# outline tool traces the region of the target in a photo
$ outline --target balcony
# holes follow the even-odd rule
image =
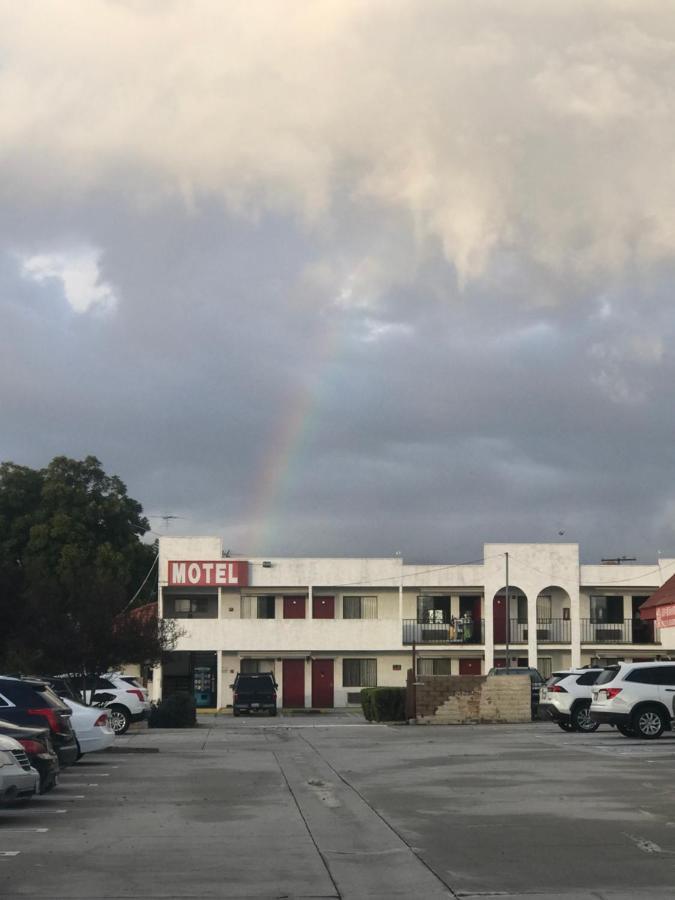
[[[654,622],[637,619],[626,619],[615,623],[609,622],[600,622],[594,619],[581,619],[581,644],[653,644],[660,643],[655,639]]]
[[[414,619],[405,619],[401,621],[403,626],[402,639],[403,645],[421,644],[441,644],[450,645],[483,644],[484,620],[475,620],[470,623],[463,623],[457,619],[454,624],[444,623],[424,623]]]
[[[569,643],[571,639],[571,621],[566,619],[549,619],[536,622],[536,638],[538,644],[552,643]],[[511,620],[509,632],[509,642],[513,644],[528,642],[530,629],[527,623]],[[497,643],[504,643],[500,639]]]

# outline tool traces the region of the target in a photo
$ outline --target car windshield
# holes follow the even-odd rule
[[[552,685],[563,679],[569,673],[554,673],[546,680],[545,684],[547,687]]]
[[[142,685],[135,679],[136,678],[123,676],[122,679],[125,682],[135,687],[142,689]]]
[[[240,692],[249,692],[261,690],[273,690],[273,683],[270,675],[260,676],[255,677],[251,676],[241,676],[237,682],[237,690]]]
[[[615,679],[619,671],[619,666],[613,666],[608,668],[601,672],[595,683],[597,685],[609,683]]]

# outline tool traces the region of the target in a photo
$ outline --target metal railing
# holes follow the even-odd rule
[[[547,619],[537,621],[536,626],[537,643],[569,643],[571,639],[571,621],[564,619]],[[512,619],[510,623],[509,638],[510,643],[528,643],[530,629],[528,623]]]
[[[615,623],[590,619],[581,619],[581,643],[644,644],[652,644],[656,643],[654,628],[654,623],[650,621],[643,621],[639,619],[625,619]]]
[[[407,645],[416,644],[483,644],[484,620],[474,620],[468,623],[457,620],[453,623],[429,623],[421,622],[415,619],[403,619],[402,624],[402,643]]]

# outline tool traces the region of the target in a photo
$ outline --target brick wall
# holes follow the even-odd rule
[[[525,675],[499,676],[418,676],[414,687],[412,683],[412,671],[408,672],[408,715],[412,718],[412,690],[416,695],[417,722],[422,724],[507,723],[529,722],[531,718],[531,686],[529,677]]]

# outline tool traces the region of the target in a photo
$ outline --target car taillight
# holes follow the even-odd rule
[[[26,712],[31,715],[36,715],[41,716],[47,719],[50,729],[56,733],[61,733],[61,723],[58,716],[53,708],[48,707],[46,708],[35,708],[27,709]]]
[[[94,724],[94,726],[100,726],[105,727],[108,723],[108,717],[107,713],[102,713],[97,719]]]
[[[621,692],[622,688],[608,688],[603,690],[608,700],[610,700],[617,696]]]
[[[41,743],[35,740],[22,738],[18,738],[19,741],[26,751],[28,753],[38,755],[47,753],[47,748]]]
[[[142,703],[145,699],[143,692],[139,689],[127,689],[126,693],[134,694]]]
[[[548,693],[549,692],[554,692],[567,693],[567,690],[563,687],[559,685],[553,685],[547,688]]]

